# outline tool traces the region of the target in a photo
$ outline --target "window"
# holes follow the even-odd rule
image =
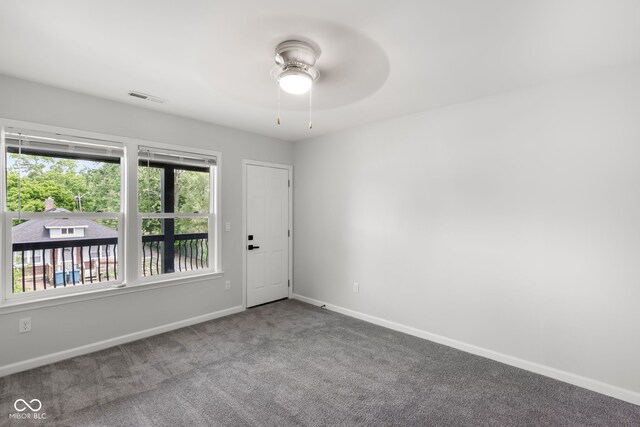
[[[140,276],[147,277],[175,273],[186,273],[199,270],[211,270],[215,261],[210,255],[214,247],[216,222],[214,198],[216,157],[198,154],[155,149],[151,147],[139,147],[138,156],[138,206],[140,215],[141,249]]]
[[[11,231],[4,236],[6,251],[11,254],[11,265],[2,269],[9,285],[5,292],[5,299],[20,298],[57,291],[70,292],[72,288],[82,288],[88,285],[107,285],[122,282],[120,263],[122,256],[120,230],[123,217],[121,196],[122,190],[122,161],[125,147],[118,143],[9,127],[4,127],[3,153],[6,170],[3,207],[6,212],[4,229]],[[90,262],[89,252],[96,246],[107,247],[107,254],[97,266],[97,280],[93,280],[84,273]]]
[[[25,251],[23,259],[22,253],[17,253],[13,254],[14,264],[19,264],[23,262],[29,266],[33,264],[37,265],[42,264],[42,257],[40,252],[34,251],[33,253],[30,251]]]
[[[47,226],[44,227],[48,232],[48,237],[53,239],[56,238],[85,237],[85,229],[90,228],[86,225],[77,225],[74,223],[74,227]],[[70,220],[69,223],[73,223]]]
[[[91,248],[90,253],[90,258],[95,260],[101,257],[106,257],[106,246],[95,246]]]
[[[0,175],[0,208],[3,224],[0,228],[1,253],[0,258],[0,303],[87,292],[117,285],[151,285],[161,278],[176,278],[205,273],[218,273],[220,264],[217,202],[218,154],[209,152],[182,152],[163,148],[163,144],[141,145],[131,140],[0,119],[0,168],[6,172]],[[139,268],[124,268],[125,264]]]

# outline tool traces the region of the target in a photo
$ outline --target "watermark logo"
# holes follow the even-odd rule
[[[24,399],[19,398],[15,401],[13,407],[18,412],[9,414],[9,419],[29,419],[42,420],[46,419],[46,413],[40,412],[43,405],[39,399],[32,399],[28,402]]]
[[[42,404],[40,400],[36,399],[32,399],[28,404],[24,399],[17,399],[14,403],[14,407],[16,411],[20,412],[24,412],[27,408],[31,410],[33,412],[38,412],[42,408]],[[33,405],[35,406],[30,406]]]

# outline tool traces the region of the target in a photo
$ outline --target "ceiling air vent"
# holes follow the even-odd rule
[[[127,94],[130,96],[141,99],[158,103],[164,103],[165,101],[164,99],[151,95],[135,91],[131,91]]]

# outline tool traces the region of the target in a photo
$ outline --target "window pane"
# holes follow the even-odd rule
[[[162,196],[163,182],[162,169],[153,166],[149,167],[140,165],[138,168],[138,206],[139,212],[146,213],[156,213],[163,212],[162,208],[163,194]]]
[[[139,162],[138,173],[138,199],[139,213],[208,213],[210,205],[210,191],[209,180],[210,174],[208,169],[198,170],[190,170],[182,169],[176,165],[166,165],[162,166],[151,164],[148,167],[142,157]],[[169,203],[173,198],[173,210],[165,209],[165,203]]]
[[[14,294],[48,290],[61,287],[79,286],[85,284],[117,281],[119,277],[119,263],[117,251],[118,243],[118,220],[86,219],[75,218],[71,219],[14,220],[12,225],[12,277]]]
[[[175,212],[184,213],[209,213],[210,194],[209,189],[209,172],[186,170],[181,170],[177,169],[175,172],[175,190],[174,194],[175,200]]]
[[[142,252],[141,267],[142,275],[146,277],[176,272],[199,270],[208,268],[208,218],[178,218],[176,219],[142,219],[142,226],[143,233],[142,240]]]
[[[176,234],[203,233],[208,233],[208,218],[176,218],[175,221],[175,226]]]
[[[121,177],[119,160],[105,161],[87,159],[80,156],[69,158],[62,153],[22,154],[6,152],[7,169],[6,173],[7,179],[7,211],[38,212],[46,211],[65,212],[120,212]]]

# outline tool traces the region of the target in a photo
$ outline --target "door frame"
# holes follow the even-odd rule
[[[242,159],[242,243],[243,247],[242,268],[243,293],[242,296],[242,309],[247,310],[247,271],[246,273],[248,252],[247,245],[247,166],[257,166],[274,168],[287,170],[289,183],[288,190],[288,228],[291,232],[288,238],[288,298],[292,298],[293,290],[293,234],[294,236],[293,226],[293,166],[284,164],[273,163],[244,159]]]

